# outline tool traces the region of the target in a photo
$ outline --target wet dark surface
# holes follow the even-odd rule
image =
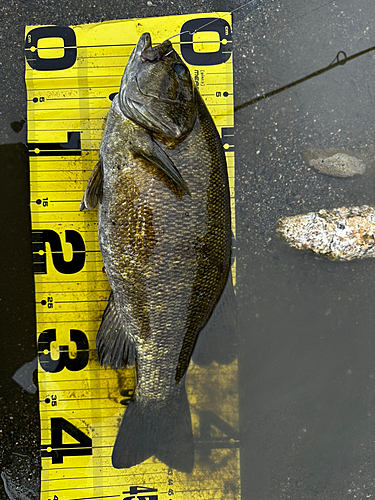
[[[250,5],[235,14],[234,37],[235,97],[237,106],[298,80],[305,80],[272,96],[242,107],[235,114],[237,226],[236,245],[239,307],[242,495],[243,500],[360,499],[374,496],[375,374],[373,322],[374,266],[373,259],[348,263],[333,262],[289,248],[274,235],[278,217],[333,207],[374,203],[374,50],[308,78],[304,78],[331,64],[341,50],[349,57],[374,45],[373,31],[375,10],[372,0],[326,2],[293,0],[277,1],[262,0],[254,10]],[[11,378],[17,369],[35,357],[35,321],[31,253],[27,155],[24,145],[26,137],[26,98],[24,81],[23,42],[24,26],[35,24],[78,24],[111,19],[234,9],[242,2],[147,2],[126,2],[126,6],[113,1],[66,3],[42,0],[18,3],[13,1],[0,3],[1,28],[0,89],[1,235],[2,274],[1,287],[1,341],[0,466],[4,473],[20,470],[12,453],[28,456],[22,464],[23,468],[35,463],[39,443],[37,397],[22,390]],[[303,161],[308,150],[324,150],[342,149],[366,162],[366,174],[344,180],[318,174]],[[7,498],[4,488],[0,490],[0,498]]]

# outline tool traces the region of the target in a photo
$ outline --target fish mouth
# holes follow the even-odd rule
[[[171,42],[167,40],[156,46],[152,47],[151,37],[149,33],[144,33],[141,38],[138,45],[142,42],[145,44],[143,49],[140,53],[140,58],[143,63],[147,62],[152,63],[156,63],[160,61],[165,61],[174,51]],[[150,97],[162,102],[174,102],[178,100],[164,99],[159,96],[149,92],[142,90],[141,86],[136,75],[135,75],[134,79],[137,85],[137,89],[141,95],[147,98],[151,98]]]
[[[149,45],[143,49],[140,55],[142,61],[146,62],[146,61],[154,63],[162,60],[166,60],[171,53],[172,55],[173,49],[171,42],[167,40],[156,46],[152,48],[151,42],[151,38],[149,35]]]
[[[143,51],[147,51],[152,45],[151,38],[150,34],[146,32],[142,34],[138,41],[138,42],[131,54],[128,62],[126,66],[121,86],[125,81],[125,85],[131,77],[132,67],[136,61],[140,58]]]

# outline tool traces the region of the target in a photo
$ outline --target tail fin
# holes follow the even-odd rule
[[[180,394],[162,401],[139,399],[131,401],[125,412],[115,443],[112,456],[112,463],[115,468],[128,468],[140,463],[154,455],[169,467],[188,473],[192,471],[194,464],[194,451],[191,422],[190,411],[186,393],[184,387]]]

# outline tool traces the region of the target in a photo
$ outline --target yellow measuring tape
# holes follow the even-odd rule
[[[96,161],[107,114],[114,94],[118,92],[122,75],[129,56],[142,33],[150,32],[155,45],[177,33],[188,32],[171,40],[186,63],[221,135],[227,159],[232,203],[232,228],[235,233],[233,118],[233,83],[231,17],[227,12],[114,21],[76,26],[27,26],[25,36],[28,139],[30,158],[31,207],[38,343],[42,473],[41,500],[81,500],[115,498],[126,500],[165,500],[240,499],[240,476],[238,422],[237,360],[223,366],[213,361],[208,367],[190,363],[186,385],[191,411],[196,454],[194,470],[190,475],[170,469],[154,457],[130,469],[118,470],[111,466],[111,454],[118,427],[135,385],[134,370],[106,370],[99,365],[96,356],[95,338],[109,295],[108,281],[102,271],[102,262],[97,239],[97,213],[79,211],[79,204],[89,176]],[[231,270],[235,280],[235,264]]]

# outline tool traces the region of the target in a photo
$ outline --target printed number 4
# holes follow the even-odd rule
[[[124,491],[121,493],[126,494],[130,494],[131,496],[124,497],[123,500],[131,500],[135,499],[140,500],[158,500],[158,496],[157,494],[153,495],[148,494],[151,493],[157,493],[157,489],[140,486],[131,486],[128,491]]]
[[[62,464],[65,457],[69,457],[92,456],[92,439],[82,431],[73,425],[72,423],[61,417],[54,418],[51,418],[51,443],[48,445],[41,445],[41,457],[52,457],[52,464]],[[64,436],[65,433],[75,440],[75,443],[63,443]]]

